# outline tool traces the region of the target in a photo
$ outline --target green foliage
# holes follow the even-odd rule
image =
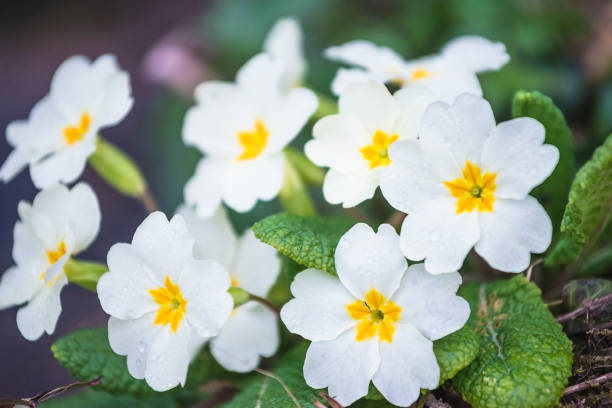
[[[480,351],[476,359],[453,378],[453,384],[463,397],[476,408],[506,407],[510,408],[551,407],[557,405],[571,372],[572,360],[572,345],[541,299],[541,293],[537,286],[527,281],[524,276],[519,275],[511,279],[490,283],[469,283],[458,291],[470,304],[472,311],[467,326],[477,334],[480,342]]]
[[[180,396],[174,394],[170,395],[163,395],[144,397],[143,398],[127,395],[116,395],[98,391],[90,390],[73,394],[50,400],[41,404],[40,408],[118,408],[122,407],[137,408],[179,408],[187,406],[201,400],[204,396],[196,392],[182,392]]]
[[[82,381],[88,381],[100,376],[104,376],[97,389],[119,394],[130,394],[140,396],[144,395],[159,394],[150,388],[144,380],[137,380],[128,373],[125,357],[115,354],[110,347],[106,328],[89,329],[79,330],[61,338],[54,343],[51,348],[56,359],[69,370],[70,374],[76,379]],[[202,351],[191,364],[186,384],[186,388],[199,386],[213,379],[218,379],[228,375],[215,361],[208,351]]]
[[[334,258],[335,249],[341,236],[352,226],[353,222],[346,218],[326,218],[315,216],[301,216],[292,214],[280,213],[266,218],[256,223],[252,228],[257,238],[275,248],[280,252],[299,264],[328,272],[332,274],[336,274]]]
[[[598,147],[589,161],[582,166],[576,175],[569,194],[569,198],[561,224],[561,239],[546,259],[546,264],[550,266],[569,263],[577,260],[584,251],[589,242],[595,242],[605,227],[612,211],[612,134],[602,146]]]
[[[95,292],[98,280],[102,275],[108,271],[108,267],[102,263],[69,259],[65,266],[64,270],[69,281],[91,291]]]
[[[604,247],[584,261],[576,275],[582,277],[594,277],[607,275],[612,277],[612,247]]]
[[[472,327],[466,325],[461,329],[441,339],[434,341],[434,352],[440,368],[440,384],[452,378],[461,370],[466,367],[478,356],[479,350],[479,342],[478,337]]]
[[[319,186],[323,184],[325,173],[323,169],[317,166],[306,157],[304,153],[292,147],[288,146],[283,150],[287,159],[292,165],[298,173],[305,184]]]
[[[526,116],[533,118],[542,123],[546,130],[545,143],[554,145],[559,149],[560,157],[556,168],[546,181],[533,190],[533,195],[537,198],[547,211],[553,223],[554,231],[558,232],[565,205],[569,192],[570,185],[575,171],[575,162],[572,132],[567,125],[564,115],[554,104],[551,99],[547,96],[535,91],[531,92],[520,91],[515,94],[512,104],[512,114],[514,118]]]
[[[562,291],[563,297],[563,302],[570,311],[581,306],[585,300],[592,300],[606,295],[612,292],[612,281],[605,279],[581,279],[571,281],[564,286]]]
[[[303,179],[290,160],[286,158],[285,161],[285,173],[282,186],[278,196],[280,202],[285,211],[293,214],[302,215],[316,215],[316,210],[305,186]]]
[[[102,138],[98,136],[96,151],[89,157],[89,163],[104,180],[122,194],[132,197],[141,197],[147,189],[145,180],[140,170],[133,160],[117,147]]]
[[[272,373],[276,378],[260,375],[247,384],[245,388],[230,402],[223,407],[226,408],[233,408],[256,407],[266,408],[287,407],[294,407],[295,403],[281,383],[282,382],[297,400],[302,408],[314,408],[312,401],[315,391],[306,384],[303,376],[302,369],[308,344],[304,342],[290,351],[279,360]]]

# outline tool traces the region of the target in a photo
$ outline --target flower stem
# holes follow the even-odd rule
[[[267,307],[278,315],[280,315],[280,309],[268,300],[262,297],[249,293],[249,299],[257,302]]]
[[[140,200],[142,203],[147,212],[151,213],[159,210],[159,207],[149,188],[147,186],[144,191],[140,197]]]

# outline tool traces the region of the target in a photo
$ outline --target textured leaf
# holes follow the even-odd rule
[[[119,394],[148,395],[159,394],[150,388],[144,380],[138,380],[132,377],[127,370],[126,357],[115,354],[110,347],[106,328],[95,328],[76,331],[56,341],[51,348],[56,359],[69,370],[70,374],[77,380],[84,381],[93,379],[102,375],[103,379],[97,387],[97,389]],[[217,364],[209,352],[203,351],[195,358],[190,367],[186,387],[196,387],[215,378],[223,376],[227,377],[227,373]]]
[[[545,208],[550,216],[554,227],[554,231],[558,232],[568,195],[571,182],[575,172],[575,161],[573,139],[572,133],[567,124],[563,113],[557,108],[549,97],[538,92],[518,91],[513,98],[512,109],[512,117],[531,117],[542,123],[546,130],[545,143],[555,145],[560,151],[559,163],[549,178],[539,186],[534,189],[532,193]]]
[[[257,238],[273,247],[297,263],[306,267],[310,267],[336,274],[334,262],[334,255],[337,244],[342,235],[354,224],[350,219],[342,218],[326,218],[315,216],[301,216],[292,214],[280,213],[266,218],[255,224],[252,228]]]
[[[572,345],[541,299],[541,293],[537,286],[527,281],[524,276],[519,275],[511,279],[490,283],[471,283],[460,288],[459,292],[470,304],[472,312],[467,325],[477,333],[481,348],[476,359],[453,378],[453,383],[464,399],[477,408],[506,407],[510,408],[551,407],[556,405],[571,373],[572,359]]]
[[[226,404],[223,408],[292,408],[296,406],[293,400],[280,382],[281,381],[298,401],[302,408],[315,408],[311,400],[317,393],[305,383],[302,370],[308,343],[304,342],[293,349],[280,359],[273,372],[277,379],[261,375],[252,380],[232,401]]]
[[[586,277],[612,276],[612,247],[604,247],[585,260],[576,276]]]
[[[116,408],[124,407],[135,408],[179,408],[187,406],[205,398],[205,396],[194,392],[181,392],[181,396],[175,395],[177,394],[152,396],[141,398],[128,395],[116,395],[98,391],[90,390],[65,396],[45,402],[40,405],[41,408]]]
[[[434,350],[440,369],[440,384],[452,378],[461,370],[466,367],[478,356],[479,350],[479,340],[473,328],[466,325],[461,329],[441,339],[434,341]]]
[[[592,158],[580,168],[572,184],[567,204],[561,225],[561,239],[546,259],[546,264],[552,266],[569,263],[577,260],[589,242],[595,242],[605,227],[612,211],[612,134],[594,153]]]

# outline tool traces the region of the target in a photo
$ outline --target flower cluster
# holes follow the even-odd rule
[[[471,314],[468,302],[456,294],[463,280],[458,272],[472,247],[493,269],[519,273],[529,266],[531,254],[544,252],[551,243],[552,227],[548,213],[529,193],[552,173],[560,157],[556,147],[545,144],[545,127],[533,118],[520,118],[497,124],[490,105],[483,97],[476,73],[500,69],[509,59],[504,45],[468,35],[449,42],[439,54],[406,62],[392,50],[358,40],[325,50],[326,57],[360,67],[338,70],[331,89],[338,97],[338,113],[319,116],[300,158],[303,167],[328,167],[321,189],[326,202],[351,208],[373,197],[378,186],[389,205],[405,215],[399,236],[390,224],[381,224],[377,232],[364,223],[355,225],[339,239],[333,258],[337,276],[312,268],[296,274],[279,315],[288,330],[310,341],[303,368],[305,383],[316,389],[326,388],[340,404],[349,405],[367,394],[371,382],[389,402],[405,408],[417,400],[421,389],[435,389],[440,383],[440,370],[432,343],[462,328]],[[275,249],[259,241],[251,230],[237,237],[223,204],[237,212],[250,212],[259,200],[272,200],[296,173],[285,150],[307,123],[320,104],[315,93],[303,86],[306,67],[300,27],[294,18],[277,21],[260,52],[239,69],[234,82],[208,81],[195,87],[195,104],[185,115],[181,139],[205,154],[184,189],[184,203],[170,220],[161,211],[152,211],[137,228],[130,243],[113,244],[106,257],[108,271],[92,280],[102,308],[108,315],[108,339],[113,352],[126,357],[128,373],[160,392],[185,384],[190,363],[204,346],[225,370],[246,373],[259,367],[262,358],[272,357],[280,347],[279,316],[265,298],[281,273],[281,261]],[[0,169],[0,179],[7,182],[28,164],[34,184],[41,189],[31,205],[21,201],[14,231],[13,257],[16,265],[5,272],[0,282],[0,309],[26,303],[17,313],[18,328],[29,341],[53,333],[61,310],[60,291],[71,278],[67,265],[94,240],[100,227],[100,210],[96,196],[88,184],[80,183],[70,189],[62,184],[77,181],[90,155],[99,152],[98,130],[118,123],[131,108],[129,76],[119,69],[113,56],[103,55],[92,63],[78,55],[62,63],[52,80],[51,91],[32,110],[29,120],[11,123],[5,133],[14,150]],[[128,176],[114,169],[118,178]]]

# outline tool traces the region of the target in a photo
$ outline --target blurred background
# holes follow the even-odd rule
[[[128,117],[117,126],[106,130],[102,134],[129,153],[142,168],[161,207],[170,214],[181,202],[183,185],[192,173],[201,154],[181,143],[182,118],[190,104],[193,87],[203,80],[214,78],[232,79],[237,68],[262,48],[264,36],[278,17],[293,15],[302,22],[309,69],[305,85],[329,95],[329,85],[338,65],[322,58],[322,50],[328,46],[359,38],[389,46],[407,58],[435,52],[456,35],[474,34],[505,43],[512,61],[500,71],[480,76],[485,96],[492,103],[498,122],[509,118],[512,96],[518,89],[537,90],[550,96],[564,112],[574,132],[580,162],[589,158],[593,150],[612,130],[612,3],[607,1],[527,0],[400,1],[330,0],[173,0],[126,1],[118,0],[45,0],[28,2],[2,1],[0,22],[0,129],[15,119],[25,119],[33,105],[48,92],[50,80],[57,66],[70,55],[81,53],[93,58],[107,52],[116,54],[122,67],[131,74],[135,105]],[[34,342],[25,341],[16,328],[15,308],[0,312],[0,396],[26,397],[72,380],[66,371],[54,360],[49,348],[55,339],[78,328],[106,325],[106,317],[93,294],[70,284],[62,293],[63,310],[55,334]],[[139,203],[119,195],[88,168],[83,177],[98,193],[104,218],[98,240],[79,258],[103,261],[112,243],[130,241],[134,230],[147,214]],[[9,184],[0,186],[0,272],[11,266],[12,234],[18,200],[32,200],[36,192],[26,171]],[[261,204],[249,215],[231,214],[237,228],[242,230],[263,216],[279,210],[277,202]],[[0,140],[0,162],[6,158],[10,149],[3,136]],[[301,133],[297,146],[309,138],[309,127]],[[375,200],[365,206],[377,206]],[[320,191],[313,191],[320,201]]]

